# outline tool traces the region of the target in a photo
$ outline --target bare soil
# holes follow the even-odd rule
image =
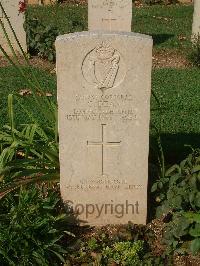
[[[154,50],[153,53],[153,68],[183,68],[181,69],[187,68],[192,66],[190,62],[188,60],[185,55],[177,51],[169,50]],[[30,58],[30,63],[32,66],[46,70],[51,73],[55,73],[55,63],[49,61],[36,56]],[[3,57],[0,57],[0,67],[4,67],[9,65],[8,61]],[[20,63],[20,64],[24,65],[26,63],[24,63],[22,58],[19,59]]]
[[[167,218],[164,216],[161,218],[152,220],[147,226],[137,225],[133,225],[132,230],[132,235],[127,229],[127,224],[126,226],[122,225],[109,225],[101,227],[97,227],[89,228],[81,233],[81,237],[83,241],[87,241],[93,237],[98,240],[102,233],[110,240],[115,239],[117,236],[127,241],[132,239],[133,235],[143,231],[143,240],[145,240],[150,244],[150,248],[154,256],[158,257],[162,256],[165,251],[166,247],[163,243],[163,236],[165,228],[165,224],[164,220]],[[200,256],[186,255],[188,256],[173,256],[173,266],[200,266]],[[149,243],[148,238],[147,231],[151,231],[153,234],[153,239]],[[166,260],[164,265],[168,266],[172,264]]]
[[[30,62],[30,64],[35,67],[43,69],[49,71],[50,73],[54,73],[55,71],[55,63],[49,62],[49,61],[36,56],[29,58]],[[5,67],[10,65],[10,64],[5,57],[0,57],[0,67]],[[19,57],[19,61],[21,65],[26,65],[26,63],[25,63],[23,58]]]
[[[153,67],[156,68],[185,68],[193,66],[191,64],[184,54],[179,52],[180,51],[172,50],[155,50],[153,53]]]

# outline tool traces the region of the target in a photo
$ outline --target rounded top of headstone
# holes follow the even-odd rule
[[[76,32],[68,34],[61,35],[56,38],[56,41],[67,40],[68,40],[81,37],[89,37],[87,36],[95,37],[102,36],[102,35],[110,37],[115,36],[124,36],[132,38],[143,39],[145,39],[145,41],[149,41],[151,42],[153,41],[152,36],[139,33],[131,32],[118,32],[112,31],[114,32],[106,31],[84,31],[82,32]]]

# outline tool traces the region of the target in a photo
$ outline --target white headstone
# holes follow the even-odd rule
[[[1,2],[8,16],[12,26],[13,27],[18,38],[24,51],[26,52],[27,51],[26,40],[26,35],[25,31],[23,27],[24,21],[24,15],[23,13],[19,13],[19,0],[1,0]],[[15,51],[20,51],[20,50],[9,26],[1,9],[0,10],[0,18],[3,23],[6,30],[10,39],[11,39],[12,45]],[[8,54],[12,54],[11,49],[10,49],[7,41],[3,32],[1,25],[0,26],[0,43]],[[0,50],[0,55],[2,55],[1,51]]]
[[[129,32],[131,31],[132,11],[132,0],[103,0],[105,1],[99,0],[88,0],[88,27],[90,31],[98,30],[111,31],[124,31]]]
[[[200,36],[200,0],[194,0],[194,7],[193,22],[192,31],[193,37],[198,36],[198,33]]]
[[[86,221],[91,225],[124,224],[130,221],[140,224],[146,224],[147,203],[148,161],[149,139],[150,101],[152,56],[152,41],[151,37],[139,34],[110,32],[84,32],[59,36],[56,42],[57,66],[58,97],[59,119],[61,186],[61,192],[63,200],[71,205],[74,211],[79,213],[79,218]]]

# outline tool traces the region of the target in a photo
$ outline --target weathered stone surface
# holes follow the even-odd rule
[[[24,15],[23,13],[19,13],[19,0],[2,0],[1,2],[10,20],[11,24],[14,29],[17,36],[21,44],[21,45],[25,52],[27,51],[26,40],[26,35],[25,31],[23,27],[24,19]],[[0,18],[3,23],[6,30],[10,39],[11,39],[12,45],[15,51],[20,51],[19,47],[16,42],[12,32],[9,26],[1,9],[0,10]],[[7,41],[3,32],[1,25],[0,26],[0,43],[8,54],[12,54],[11,49],[10,49]],[[0,55],[2,55],[1,51],[0,50]]]
[[[56,42],[58,90],[59,124],[60,145],[61,189],[62,198],[72,206],[75,212],[79,210],[79,218],[86,221],[92,225],[123,224],[129,221],[140,224],[146,224],[147,202],[148,160],[151,77],[152,57],[152,41],[151,37],[139,34],[110,32],[83,32],[59,36]]]
[[[200,34],[200,0],[194,0],[194,8],[193,23],[192,30],[193,36]]]
[[[110,0],[105,1],[99,0],[88,0],[88,27],[90,31],[96,30],[113,31],[124,31],[129,32],[131,31],[132,11],[132,0],[114,0],[116,1]]]

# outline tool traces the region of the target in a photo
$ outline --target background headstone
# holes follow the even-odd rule
[[[58,90],[59,124],[61,181],[60,180],[62,198],[72,206],[75,212],[79,211],[79,218],[88,221],[91,225],[124,224],[130,221],[140,224],[146,224],[147,201],[148,161],[149,137],[150,102],[152,55],[152,41],[151,37],[135,33],[84,32],[59,36],[56,42]]]
[[[31,5],[47,5],[54,4],[58,1],[56,0],[28,0],[28,4]]]
[[[132,0],[109,0],[105,1],[99,0],[88,0],[88,27],[89,31],[99,30],[110,31],[124,31],[129,32],[131,31],[132,11]]]
[[[180,3],[188,4],[193,2],[193,0],[179,0]]]
[[[23,13],[19,13],[19,0],[1,0],[1,2],[8,16],[17,36],[25,52],[27,51],[26,40],[26,35],[25,31],[23,27],[24,21],[24,15]],[[10,37],[13,47],[15,51],[20,51],[20,50],[8,24],[3,14],[2,15],[2,11],[0,8],[0,18],[2,22],[3,22],[9,37]],[[1,25],[0,27],[0,43],[6,51],[8,54],[12,54],[6,39],[3,32]],[[2,55],[1,51],[0,55]]]
[[[200,0],[194,0],[194,10],[193,21],[192,32],[193,36],[200,34]]]

